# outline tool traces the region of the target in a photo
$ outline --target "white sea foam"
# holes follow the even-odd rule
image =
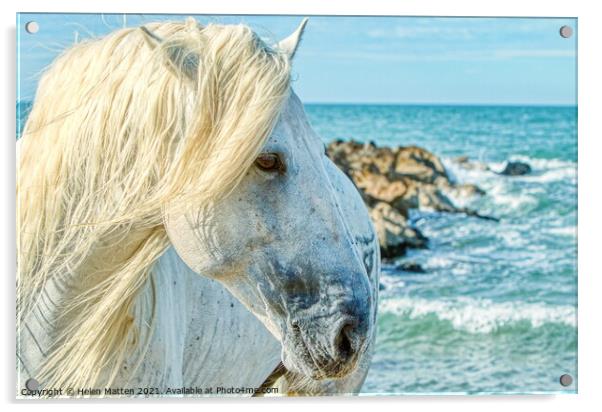
[[[502,239],[505,245],[509,247],[520,247],[528,245],[530,242],[528,238],[522,233],[516,230],[507,229],[509,230],[498,232],[498,237]]]
[[[577,181],[577,163],[558,159],[544,159],[515,155],[508,160],[528,163],[533,169],[533,173],[523,176],[514,176],[510,180],[506,177],[498,175],[504,168],[507,162],[491,162],[486,164],[490,170],[474,169],[468,170],[455,163],[450,159],[443,159],[443,163],[451,176],[457,181],[463,183],[474,183],[486,190],[488,196],[494,204],[504,209],[513,211],[536,205],[541,192],[546,190],[545,186],[524,188],[521,192],[517,194],[513,184],[519,181],[545,184],[558,181],[565,181],[575,185]],[[458,198],[450,194],[452,201],[461,206],[470,205],[471,199]]]
[[[447,268],[451,266],[454,262],[452,259],[443,256],[437,255],[435,255],[428,259],[427,267],[430,269]]]
[[[534,169],[538,170],[543,170],[563,168],[575,168],[576,164],[575,162],[558,159],[548,159],[534,158],[526,156],[518,155],[514,155],[510,157],[510,161],[519,161],[527,163],[531,165]]]
[[[423,266],[428,271],[446,270],[446,272],[456,276],[464,276],[468,275],[472,273],[474,269],[471,265],[461,261],[459,261],[452,256],[447,257],[440,255],[433,255],[427,259]]]
[[[380,284],[386,289],[398,288],[402,288],[405,286],[405,282],[402,280],[397,276],[387,276],[383,274],[380,277]]]
[[[536,176],[527,175],[525,176],[515,176],[515,178],[526,179],[534,178],[535,179],[543,179],[544,182],[567,177],[572,178],[576,177],[577,167],[577,163],[558,159],[549,159],[533,158],[526,156],[514,155],[509,158],[509,161],[519,161],[529,164]],[[469,181],[480,181],[495,176],[505,168],[507,162],[494,162],[484,163],[490,170],[482,170],[478,168],[472,169],[466,169],[454,162],[452,159],[444,158],[442,160],[447,171],[457,180],[462,182]]]
[[[547,232],[550,234],[562,236],[573,237],[577,237],[577,227],[575,226],[567,226],[563,227],[556,227],[548,229]]]
[[[497,182],[488,187],[487,193],[495,204],[501,207],[504,207],[511,210],[518,210],[528,206],[536,205],[538,201],[534,195],[525,191],[521,193],[512,193],[504,182]]]
[[[577,163],[558,159],[549,159],[533,158],[526,156],[515,155],[510,157],[509,161],[518,161],[526,163],[532,167],[533,173],[523,176],[513,177],[524,181],[546,183],[565,180],[571,183],[575,183],[577,176]],[[491,164],[490,168],[495,171],[500,172],[505,166],[505,162],[498,164]]]
[[[412,319],[418,318],[433,314],[441,320],[449,321],[455,329],[466,331],[470,333],[489,333],[504,325],[526,321],[536,328],[548,323],[557,323],[576,327],[576,308],[569,306],[554,306],[538,303],[505,302],[497,303],[490,300],[461,297],[454,300],[432,300],[402,297],[398,298],[382,299],[379,309],[381,313],[390,313],[408,316]]]
[[[491,177],[498,176],[490,170],[483,170],[478,168],[472,169],[467,169],[461,166],[455,162],[451,159],[447,158],[443,158],[442,161],[446,170],[452,179],[460,183],[476,183],[488,178]],[[487,165],[485,164],[482,166],[487,166],[491,167],[491,164]]]

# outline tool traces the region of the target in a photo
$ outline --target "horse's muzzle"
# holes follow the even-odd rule
[[[284,346],[289,346],[287,351],[298,368],[304,371],[307,376],[317,380],[342,378],[354,371],[368,344],[369,336],[369,314],[359,310],[357,306],[348,310],[342,310],[331,316],[293,320],[289,330],[291,334]]]

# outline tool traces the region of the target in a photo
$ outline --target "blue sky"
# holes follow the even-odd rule
[[[496,18],[358,17],[310,17],[300,49],[295,57],[294,72],[294,88],[304,102],[377,103],[542,104],[576,104],[577,19]],[[21,14],[17,19],[18,46],[20,83],[18,93],[19,99],[30,99],[34,96],[39,74],[63,49],[78,39],[103,35],[124,25],[135,26],[158,20],[181,20],[186,16],[170,15],[113,15],[83,14]],[[294,16],[194,16],[202,23],[246,23],[265,39],[277,40],[291,33],[302,18]],[[25,23],[32,20],[39,23],[40,31],[32,35],[23,30]],[[570,25],[575,31],[574,36],[566,40],[559,35],[561,25]]]

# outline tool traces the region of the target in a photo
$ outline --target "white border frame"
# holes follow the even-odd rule
[[[348,0],[223,0],[215,2],[192,2],[184,0],[169,0],[152,3],[147,0],[83,0],[76,2],[65,0],[22,0],[17,4],[2,1],[0,18],[3,26],[2,59],[5,63],[1,66],[4,95],[0,102],[5,135],[2,142],[2,231],[0,251],[4,268],[2,288],[4,293],[2,324],[4,332],[1,343],[5,366],[0,382],[4,402],[10,407],[43,408],[47,411],[84,406],[94,409],[110,407],[127,408],[138,406],[153,410],[163,409],[169,403],[181,408],[198,410],[218,406],[261,410],[272,408],[305,411],[310,408],[331,409],[335,407],[365,411],[375,401],[378,408],[395,410],[419,407],[426,410],[503,411],[510,409],[544,408],[549,411],[584,410],[602,404],[598,383],[602,382],[598,368],[602,366],[600,354],[602,329],[598,318],[602,311],[602,300],[598,295],[602,290],[601,272],[597,252],[598,236],[602,207],[600,187],[596,177],[602,174],[601,161],[597,158],[602,152],[602,132],[599,121],[602,108],[600,80],[601,68],[599,42],[602,37],[602,24],[591,0],[549,1],[499,0],[495,3],[471,0],[374,0],[352,3]],[[16,38],[15,23],[17,11],[25,12],[181,13],[216,14],[381,15],[452,16],[577,17],[579,28],[578,62],[579,146],[579,257],[579,391],[579,395],[481,396],[427,396],[343,398],[265,399],[238,400],[228,399],[200,399],[137,401],[14,401],[15,376],[14,278],[15,268],[15,170],[14,147],[15,123],[15,46]]]

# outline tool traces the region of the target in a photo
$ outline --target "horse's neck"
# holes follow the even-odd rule
[[[178,328],[173,325],[161,325],[162,320],[170,321],[168,316],[161,316],[157,325],[157,336],[163,340],[184,343],[181,360],[171,360],[172,364],[164,367],[182,366],[182,385],[189,387],[213,388],[214,395],[217,387],[258,388],[274,370],[280,361],[281,345],[254,316],[220,284],[192,272],[171,247],[161,258],[153,272],[158,291],[173,291],[175,295],[161,303],[159,298],[159,310],[174,312],[171,305],[180,306],[175,311],[183,314],[173,316],[187,323],[186,332],[178,341]],[[343,379],[314,382],[287,372],[287,379],[295,381],[295,392],[301,394],[323,395],[328,394],[350,394],[358,392],[366,376],[371,359],[371,349],[362,359],[356,372]],[[291,382],[280,382],[280,389],[286,389]]]
[[[261,323],[218,283],[192,272],[170,247],[155,265],[150,279],[139,293],[134,309],[134,315],[140,335],[137,349],[123,366],[123,372],[116,380],[115,385],[125,384],[164,388],[187,386],[210,387],[255,387],[260,385],[278,364],[280,356],[280,343],[273,338]],[[56,331],[52,326],[52,319],[56,318],[58,309],[57,304],[65,293],[60,284],[51,279],[46,285],[34,310],[19,326],[18,356],[19,360],[19,387],[23,387],[25,380],[31,377],[47,355]]]
[[[153,271],[152,280],[141,293],[136,306],[141,314],[149,308],[153,298],[155,312],[153,332],[145,357],[136,374],[135,380],[140,384],[161,386],[236,387],[244,386],[253,387],[259,386],[278,364],[280,357],[280,345],[257,319],[224,288],[218,283],[192,272],[179,257],[173,248],[169,248],[158,261]],[[149,319],[142,315],[139,319]]]
[[[63,291],[61,283],[56,278],[52,278],[47,281],[43,291],[41,292],[36,304],[24,320],[18,320],[17,325],[17,334],[18,384],[19,388],[23,388],[26,380],[30,378],[36,378],[35,373],[39,368],[43,361],[49,353],[52,342],[52,337],[56,335],[56,331],[53,326],[58,313],[58,302],[60,302]]]
[[[138,387],[179,388],[183,386],[212,389],[214,395],[218,387],[259,387],[275,368],[280,360],[281,345],[252,314],[218,283],[205,278],[191,271],[170,247],[155,265],[151,279],[139,294],[134,310],[134,315],[140,335],[138,351],[145,351],[141,364],[137,363],[135,353],[123,366],[123,376],[118,377],[116,386]],[[26,321],[18,325],[19,335],[17,351],[19,366],[18,387],[23,388],[26,380],[34,376],[33,372],[46,356],[54,332],[51,320],[56,314],[56,302],[60,301],[62,289],[54,280],[49,280],[41,296],[39,302]],[[366,356],[365,362],[354,375],[339,382],[323,382],[310,387],[312,393],[353,393],[359,390],[367,371],[370,357]],[[136,371],[132,377],[130,373],[135,366]],[[151,329],[148,322],[153,319]]]

